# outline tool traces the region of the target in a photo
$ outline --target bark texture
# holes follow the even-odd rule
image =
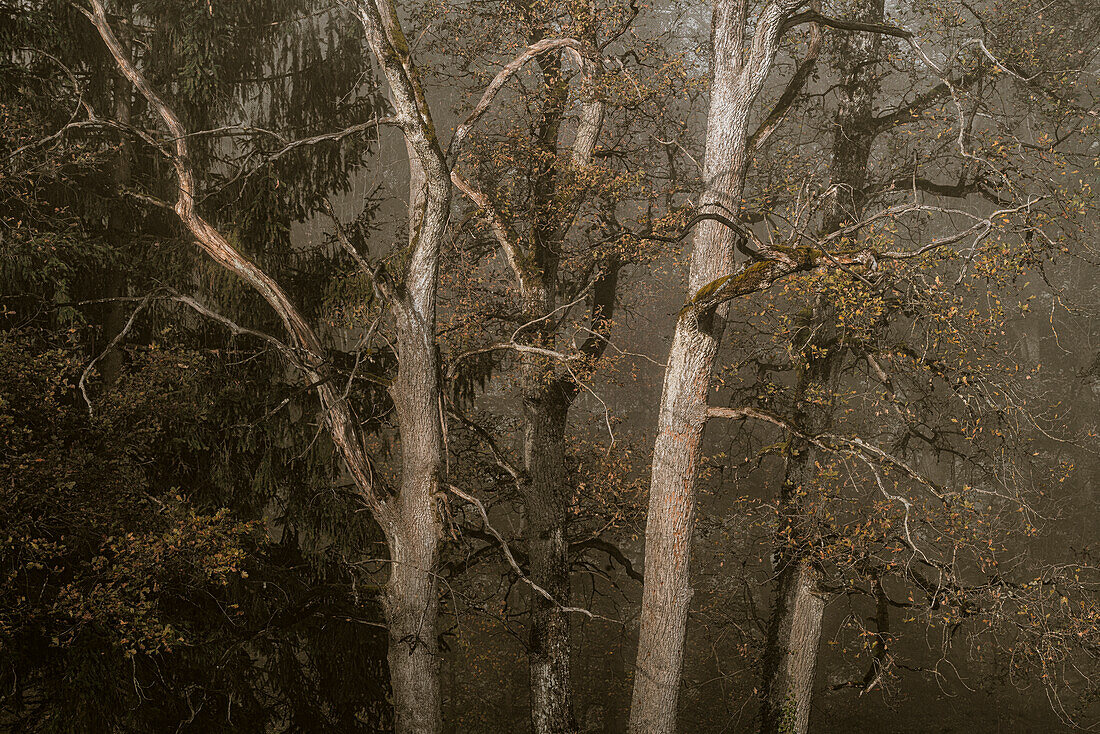
[[[773,619],[778,622],[769,628],[765,666],[765,676],[769,686],[765,693],[762,711],[762,731],[784,734],[807,731],[811,710],[812,694],[825,602],[818,589],[819,575],[811,559],[796,558],[787,561],[780,572]]]
[[[711,377],[725,323],[725,305],[709,308],[685,308],[677,322],[665,373],[654,453],[646,530],[644,583],[638,648],[629,729],[632,734],[670,734],[676,730],[676,716],[690,597],[690,558],[695,506],[695,487]],[[711,94],[708,111],[702,207],[734,218],[739,210],[748,159],[749,117],[778,50],[785,19],[801,4],[796,0],[771,0],[760,9],[752,36],[746,45],[746,3],[715,2],[712,35],[713,58]],[[694,232],[688,287],[689,300],[720,278],[734,273],[735,232],[714,220],[701,222]]]
[[[565,433],[569,409],[574,393],[569,386],[556,382],[542,386],[537,385],[538,376],[527,377],[523,398],[525,467],[528,477],[523,494],[526,511],[525,533],[530,561],[529,578],[552,595],[557,604],[536,593],[530,593],[529,660],[533,729],[536,733],[577,732],[570,672],[571,641],[570,621],[559,605],[568,605],[571,597],[567,529],[569,497],[565,471]]]
[[[572,734],[577,731],[570,668],[570,621],[559,605],[569,605],[571,596],[567,530],[569,494],[565,474],[565,436],[569,409],[576,394],[575,387],[561,377],[545,357],[525,353],[522,362],[522,392],[524,423],[524,466],[527,478],[522,491],[526,514],[525,534],[530,560],[530,578],[551,594],[558,604],[530,592],[529,663],[532,726],[535,734]],[[538,320],[529,338],[540,347],[553,348],[556,335],[548,317],[556,307],[560,243],[555,210],[559,172],[554,162],[569,94],[568,82],[563,75],[560,55],[554,53],[536,58],[542,73],[544,98],[536,130],[537,145],[544,161],[533,182],[534,209],[529,248],[530,273],[522,293],[525,319]]]
[[[389,659],[397,734],[434,734],[442,729],[437,630],[438,592],[435,584],[442,527],[438,503],[444,456],[440,375],[436,346],[436,300],[440,251],[451,205],[450,167],[440,144],[417,70],[392,0],[357,0],[355,5],[366,32],[367,41],[386,78],[395,115],[409,151],[409,259],[401,288],[386,287],[396,318],[399,368],[391,389],[401,437],[402,473],[400,492],[391,502],[388,534],[393,568],[384,593],[390,642]]]
[[[326,426],[351,478],[386,535],[391,555],[391,572],[385,586],[384,603],[389,631],[389,662],[398,734],[433,734],[441,730],[437,628],[438,596],[435,581],[441,523],[437,504],[443,457],[439,375],[435,345],[436,299],[439,253],[450,209],[451,185],[447,163],[436,136],[420,83],[392,3],[382,0],[365,0],[355,3],[371,48],[387,79],[397,123],[410,151],[409,256],[401,284],[393,284],[381,273],[375,273],[376,284],[386,297],[396,319],[398,372],[390,389],[398,419],[401,442],[401,480],[397,493],[386,491],[377,483],[352,410],[332,381],[325,379],[324,350],[320,339],[278,283],[236,249],[194,209],[197,181],[189,160],[186,131],[177,116],[133,64],[111,29],[101,0],[91,0],[92,11],[88,14],[123,73],[159,116],[170,134],[171,149],[166,151],[176,171],[179,194],[173,210],[210,258],[248,282],[277,313],[290,339],[282,352],[316,387]]]
[[[785,452],[785,470],[779,498],[780,520],[785,546],[777,549],[779,575],[765,648],[760,731],[764,734],[804,734],[808,729],[818,652],[825,608],[825,598],[819,586],[821,577],[813,547],[814,534],[811,502],[816,488],[818,451],[805,440],[792,436]],[[830,326],[833,320],[829,305],[820,300],[807,315],[800,333],[813,336],[799,345],[805,362],[797,387],[797,405],[793,419],[805,435],[813,436],[829,429],[833,421],[832,405],[827,396],[834,395],[843,350]]]
[[[566,607],[571,601],[571,570],[568,531],[571,491],[565,464],[565,442],[569,413],[579,388],[571,374],[547,355],[521,350],[521,396],[524,421],[523,476],[519,486],[526,517],[524,536],[530,561],[528,572],[531,582],[550,594],[554,602],[531,590],[528,646],[532,729],[535,734],[574,734],[579,731],[574,708],[571,672],[572,636]],[[583,98],[567,171],[558,165],[563,123],[570,103],[570,86],[559,51],[572,53],[590,83],[599,66],[592,56],[593,40],[545,39],[541,28],[533,28],[529,36],[530,47],[500,72],[473,113],[455,135],[460,143],[495,92],[527,60],[535,59],[542,76],[542,99],[534,134],[541,164],[533,176],[530,220],[522,222],[506,217],[493,206],[492,197],[456,173],[451,174],[455,183],[486,217],[513,271],[525,325],[515,338],[547,352],[556,348],[557,324],[553,317],[559,302],[558,272],[563,244],[582,201],[580,196],[563,190],[562,177],[589,166],[603,124],[604,102],[596,97]],[[594,283],[590,318],[593,336],[580,347],[582,357],[597,358],[606,346],[606,327],[613,311],[618,265],[610,262],[599,272]]]
[[[807,442],[792,436],[785,454],[785,472],[779,504],[786,547],[778,549],[779,575],[764,656],[761,716],[761,734],[805,734],[808,730],[825,603],[820,586],[821,573],[814,561],[810,502],[816,493],[818,450]],[[832,145],[831,178],[835,193],[826,207],[822,222],[822,234],[830,234],[859,219],[864,206],[870,156],[876,133],[873,104],[877,88],[875,63],[879,57],[882,37],[869,32],[838,35],[831,50],[832,65],[840,79]],[[816,435],[832,428],[834,417],[832,401],[843,356],[843,346],[834,326],[835,315],[827,303],[819,301],[810,309],[800,334],[810,335],[792,347],[801,353],[803,366],[797,383],[794,422],[805,435]],[[852,20],[867,23],[884,22],[884,0],[873,0],[861,6]]]

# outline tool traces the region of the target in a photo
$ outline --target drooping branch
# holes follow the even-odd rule
[[[497,465],[507,473],[518,487],[529,480],[525,470],[515,465],[507,456],[489,431],[480,424],[470,418],[456,405],[452,403],[448,408],[447,412],[476,434],[488,447]]]
[[[123,74],[146,100],[168,130],[172,144],[171,161],[177,176],[178,197],[173,209],[203,251],[223,267],[242,278],[263,297],[278,315],[291,339],[293,347],[307,356],[307,360],[301,365],[310,381],[317,383],[317,391],[331,436],[364,500],[382,522],[386,519],[386,501],[374,480],[374,473],[363,446],[355,419],[343,397],[321,374],[323,348],[317,336],[280,286],[265,272],[235,249],[222,234],[197,213],[195,206],[197,183],[190,161],[186,130],[175,113],[132,62],[111,28],[101,0],[90,0],[91,11],[81,8],[81,12],[91,21]]]
[[[276,131],[255,127],[236,125],[193,133],[189,137],[223,134],[236,135],[258,134],[273,138],[283,145],[280,149],[264,155],[262,162],[249,169],[242,167],[221,185],[226,188],[240,181],[248,179],[266,167],[295,151],[328,142],[339,142],[348,137],[387,125],[397,125],[396,117],[383,117],[349,126],[342,129],[300,139],[290,140]]]
[[[545,39],[532,44],[500,70],[486,89],[478,103],[464,121],[456,130],[447,151],[447,159],[453,163],[461,151],[466,138],[473,127],[489,108],[496,96],[511,76],[518,72],[527,62],[541,55],[560,49],[571,50],[579,66],[585,66],[585,60],[581,53],[582,45],[580,41],[570,38],[559,38],[557,39]]]
[[[123,327],[108,344],[105,349],[90,361],[83,370],[78,381],[78,387],[88,409],[89,417],[93,417],[93,407],[86,388],[87,379],[95,365],[110,352],[115,349],[131,330],[139,314],[146,308],[153,297],[152,292],[143,298],[134,310]]]
[[[691,309],[702,311],[734,299],[771,288],[775,283],[793,274],[835,266],[864,281],[853,268],[874,268],[879,261],[890,260],[898,261],[911,260],[972,238],[969,250],[973,254],[981,242],[990,235],[997,220],[1011,214],[1028,211],[1045,197],[1034,197],[1016,206],[999,209],[984,217],[961,210],[918,204],[904,204],[885,208],[856,223],[838,229],[828,235],[815,237],[802,229],[796,229],[791,236],[794,241],[800,239],[809,243],[801,246],[760,244],[755,262],[706,284],[691,297],[681,313]],[[912,250],[887,250],[871,247],[845,251],[830,252],[826,246],[851,236],[879,221],[896,219],[902,215],[929,212],[945,213],[963,216],[974,222],[971,226],[948,235],[938,237]]]
[[[534,274],[530,273],[518,234],[512,226],[494,205],[488,196],[455,170],[452,170],[450,175],[453,183],[483,214],[489,223],[495,238],[500,246],[511,269],[521,292],[526,293],[533,285]]]
[[[622,567],[629,577],[640,583],[644,583],[644,575],[638,571],[618,546],[600,537],[593,537],[584,540],[575,542],[570,544],[570,551],[577,552],[589,549],[601,551],[617,562]]]
[[[530,579],[523,571],[512,552],[510,546],[504,538],[491,523],[484,505],[480,500],[452,485],[447,485],[448,489],[457,496],[476,506],[480,514],[484,527],[499,543],[503,554],[515,574],[535,592],[565,613],[579,613],[591,619],[600,619],[618,623],[618,621],[594,613],[587,609],[563,605],[553,597],[550,593]]]
[[[329,198],[325,197],[323,201],[323,207],[333,224],[337,241],[341,246],[353,259],[359,267],[361,271],[369,277],[372,285],[393,309],[401,310],[404,306],[397,293],[396,286],[392,283],[380,262],[373,265],[354,247]]]
[[[700,212],[693,216],[678,232],[671,234],[663,234],[651,231],[643,232],[629,232],[630,235],[640,240],[646,240],[675,243],[684,239],[698,224],[709,221],[716,222],[736,233],[741,238],[736,245],[741,252],[754,260],[762,260],[760,253],[745,246],[744,241],[752,241],[757,248],[767,249],[766,245],[759,239],[753,230],[741,222],[715,212]]]

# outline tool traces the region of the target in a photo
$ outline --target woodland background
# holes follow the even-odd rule
[[[0,732],[957,732],[1089,731],[1100,725],[1100,439],[1100,265],[1096,191],[1100,161],[1100,6],[1091,0],[776,0],[724,2],[593,0],[110,0],[2,0],[0,29]]]

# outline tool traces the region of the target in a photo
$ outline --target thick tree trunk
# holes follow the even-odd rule
[[[579,391],[574,379],[541,356],[525,354],[523,368],[524,462],[527,479],[522,491],[526,512],[525,536],[530,559],[529,578],[553,597],[557,604],[532,591],[530,595],[529,659],[532,727],[535,734],[573,734],[577,732],[571,675],[572,636],[569,617],[562,607],[571,604],[571,565],[568,551],[571,487],[566,469],[565,444],[569,411]],[[618,268],[611,262],[594,284],[591,311],[591,336],[581,347],[581,354],[597,359],[606,346],[606,330],[614,310]],[[528,310],[546,316],[555,310],[545,288],[539,305],[529,304]],[[546,328],[538,336],[538,345],[553,348],[554,334]]]
[[[862,190],[866,187],[871,149],[879,132],[874,123],[875,114],[874,103],[878,88],[877,65],[881,52],[881,37],[877,34],[864,33],[837,36],[832,55],[834,67],[840,79],[832,145],[831,178],[836,191],[823,217],[823,231],[828,234],[861,217],[866,198]],[[884,20],[884,0],[871,0],[860,6],[852,19],[860,22],[881,24]]]
[[[689,567],[695,504],[694,492],[704,421],[707,390],[720,335],[721,316],[713,315],[710,330],[700,330],[692,317],[690,326],[678,326],[670,354],[654,455],[646,531],[644,583],[638,648],[629,730],[634,733],[670,734],[674,732],[688,610],[691,595]]]
[[[825,606],[819,587],[820,574],[811,557],[812,530],[808,526],[809,504],[816,495],[818,479],[816,475],[817,449],[805,441],[792,437],[785,464],[785,475],[780,498],[781,522],[790,547],[776,550],[780,563],[775,601],[765,648],[761,714],[761,734],[806,734],[809,724],[816,667]],[[834,66],[841,80],[832,146],[831,179],[836,191],[824,213],[822,231],[827,234],[857,220],[863,209],[871,148],[875,139],[873,102],[877,87],[874,65],[882,42],[876,34],[855,34],[838,38],[833,51]],[[826,304],[818,303],[812,311],[802,332],[813,335],[807,343],[792,345],[801,352],[805,364],[797,388],[796,424],[809,436],[828,430],[834,422],[831,401],[823,405],[819,402],[821,395],[832,397],[842,356],[833,326],[835,316]],[[884,18],[884,0],[873,0],[858,11],[854,20],[880,24]],[[812,403],[803,402],[808,395],[816,396]]]
[[[524,489],[526,512],[526,536],[530,563],[529,574],[532,581],[547,591],[559,604],[553,603],[533,591],[530,595],[529,660],[532,726],[535,734],[576,734],[577,726],[574,714],[570,670],[571,643],[570,622],[560,605],[569,605],[571,596],[567,528],[569,498],[565,479],[565,433],[572,392],[556,381],[540,385],[533,374],[529,379],[523,409],[525,421],[524,452],[528,481]]]
[[[807,731],[811,708],[813,687],[825,602],[818,589],[819,574],[809,559],[792,558],[780,571],[773,621],[768,633],[767,652],[764,659],[765,677],[768,682],[762,705],[762,732],[769,734],[793,734]]]
[[[386,0],[363,0],[357,3],[369,43],[389,82],[396,115],[410,150],[410,243],[403,281],[398,288],[380,273],[375,283],[387,296],[396,319],[398,372],[391,390],[400,431],[402,461],[400,487],[391,495],[378,486],[351,408],[338,388],[324,374],[324,345],[279,284],[237,250],[194,209],[198,184],[188,156],[187,132],[177,116],[133,64],[112,31],[101,0],[91,0],[92,11],[87,13],[123,72],[161,118],[171,136],[180,193],[173,209],[209,257],[253,287],[278,314],[291,341],[282,353],[315,384],[323,415],[334,443],[364,501],[385,532],[392,557],[384,598],[389,630],[389,660],[398,734],[435,734],[441,730],[438,645],[436,637],[438,598],[435,579],[441,523],[437,502],[443,457],[439,370],[436,353],[436,292],[440,245],[447,226],[451,195],[449,169],[436,135],[393,3]]]
[[[678,319],[666,368],[654,451],[646,531],[644,584],[630,723],[631,734],[670,734],[676,730],[676,715],[690,597],[690,558],[695,506],[695,489],[711,377],[725,324],[725,307],[706,310],[687,308]],[[708,116],[702,206],[729,217],[739,212],[747,161],[748,124],[751,110],[777,52],[783,22],[799,3],[795,0],[774,0],[761,9],[748,53],[743,49],[747,19],[735,3],[716,1],[712,37],[714,64]],[[703,221],[695,231],[688,286],[688,301],[708,284],[734,272],[734,233],[715,221]]]
[[[572,734],[577,731],[570,674],[571,638],[569,621],[562,607],[570,604],[570,564],[568,553],[569,493],[563,458],[569,409],[578,392],[573,376],[544,357],[523,351],[521,388],[524,420],[524,480],[520,489],[526,512],[525,538],[530,558],[529,579],[553,598],[553,602],[532,590],[530,597],[529,652],[531,715],[534,734]],[[521,330],[535,347],[554,349],[557,327],[552,320],[556,308],[559,262],[563,245],[584,198],[581,194],[561,195],[558,156],[562,124],[569,100],[569,81],[556,50],[566,47],[583,56],[584,79],[590,84],[599,67],[594,36],[585,38],[583,44],[571,39],[547,40],[541,20],[528,30],[529,53],[541,46],[544,50],[521,58],[535,58],[541,71],[544,97],[534,132],[540,164],[532,177],[532,204],[525,212],[531,217],[529,242],[523,242],[520,222],[495,208],[489,197],[455,171],[451,178],[473,203],[484,211],[514,273],[525,323]],[[592,335],[580,349],[584,356],[597,359],[606,345],[606,326],[614,305],[617,265],[611,263],[593,286]],[[583,99],[570,158],[573,172],[589,167],[603,121],[604,102],[593,95]],[[461,142],[469,127],[463,126],[455,136]]]
[[[434,327],[434,299],[428,313],[420,313],[412,302],[397,310],[397,332],[398,374],[390,390],[400,430],[401,468],[401,489],[388,505],[390,525],[387,533],[392,563],[384,597],[389,634],[389,661],[397,734],[435,734],[442,729],[437,623],[439,595],[436,583],[439,538],[443,529],[438,504],[444,447],[439,413],[440,397]]]
[[[439,680],[440,662],[436,632],[438,609],[438,594],[433,573],[438,555],[437,548],[438,529],[427,522],[419,530],[407,529],[390,538],[391,574],[386,585],[384,601],[389,637],[388,659],[395,717],[395,731],[401,734],[425,733],[433,734],[442,730],[441,703]],[[432,508],[427,511],[436,516],[436,511]]]
[[[438,593],[435,582],[442,524],[438,502],[444,454],[440,376],[436,347],[436,296],[441,242],[447,227],[451,197],[450,168],[438,140],[419,76],[393,0],[358,0],[354,3],[366,32],[368,43],[388,82],[391,101],[409,153],[409,257],[401,286],[384,285],[396,317],[398,373],[391,390],[401,438],[402,468],[400,492],[378,513],[390,543],[391,571],[385,595],[390,644],[389,661],[394,696],[397,734],[437,734],[442,728],[437,631]]]

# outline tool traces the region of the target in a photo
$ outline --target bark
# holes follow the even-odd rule
[[[530,613],[528,646],[532,729],[537,734],[575,734],[578,730],[574,709],[570,666],[572,650],[570,623],[565,609],[571,601],[568,531],[570,491],[565,465],[565,441],[569,412],[579,390],[572,376],[544,356],[521,351],[521,392],[524,423],[524,473],[520,488],[526,516],[525,537],[529,558],[528,579],[553,597],[553,602],[532,589],[529,597]],[[570,51],[582,66],[590,83],[598,65],[589,55],[594,40],[546,39],[537,27],[531,31],[529,48],[501,71],[467,121],[457,130],[456,141],[461,142],[504,81],[528,59],[535,59],[541,72],[544,95],[534,134],[541,154],[532,182],[533,204],[527,244],[518,233],[526,228],[496,210],[489,196],[456,173],[451,175],[456,184],[486,216],[515,276],[523,318],[529,325],[521,331],[527,343],[545,350],[555,350],[556,326],[551,316],[557,307],[559,262],[562,244],[584,199],[579,194],[564,198],[560,180],[571,172],[560,170],[557,164],[562,125],[569,101],[569,83],[563,72],[559,49]],[[585,357],[598,358],[606,346],[606,328],[613,312],[618,263],[608,263],[597,277],[591,300],[591,337],[580,348]],[[588,167],[603,124],[604,102],[591,96],[583,100],[570,158],[572,170]]]
[[[436,506],[442,465],[443,440],[439,418],[439,399],[434,328],[430,334],[413,317],[399,316],[397,345],[399,358],[398,375],[391,390],[401,436],[402,476],[400,492],[391,505],[393,520],[387,535],[392,566],[383,597],[389,634],[388,658],[395,711],[396,731],[402,734],[441,732],[440,662],[437,637],[438,591],[435,581],[438,563],[438,543],[442,531],[440,514]]]
[[[784,564],[780,572],[773,619],[781,621],[769,628],[767,651],[764,661],[766,678],[769,688],[765,691],[762,708],[762,731],[786,734],[807,731],[811,708],[813,685],[825,603],[818,589],[819,574],[810,559],[794,558]]]
[[[207,255],[254,287],[277,313],[291,341],[282,353],[314,383],[330,435],[355,485],[387,537],[392,566],[383,597],[389,631],[389,658],[397,734],[432,734],[441,730],[437,624],[438,598],[435,580],[441,523],[437,503],[443,456],[439,375],[435,346],[436,290],[440,246],[447,225],[451,193],[449,172],[393,5],[385,0],[363,0],[356,4],[367,38],[389,84],[397,121],[410,151],[410,252],[401,285],[396,287],[380,272],[375,283],[388,298],[396,319],[398,372],[391,388],[401,436],[401,483],[395,495],[378,485],[351,409],[332,381],[325,379],[322,342],[277,282],[239,252],[194,207],[197,185],[188,154],[186,131],[175,114],[132,63],[110,27],[101,0],[91,0],[92,12],[87,13],[121,70],[166,125],[172,145],[171,158],[178,180],[179,196],[173,209]]]
[[[570,660],[572,649],[569,617],[562,607],[570,605],[571,595],[568,525],[570,514],[570,487],[565,468],[565,437],[570,409],[578,393],[578,386],[571,376],[560,374],[543,358],[526,354],[523,367],[524,463],[527,480],[522,487],[527,520],[525,533],[530,559],[529,578],[554,598],[555,604],[536,592],[530,595],[531,613],[529,647],[529,662],[533,729],[536,734],[571,734],[578,731],[573,702]],[[593,290],[591,313],[592,336],[581,346],[582,353],[591,358],[599,357],[606,346],[606,328],[613,314],[618,268],[613,262],[598,278]],[[552,334],[544,332],[539,340],[542,345],[552,345]],[[552,303],[546,303],[541,310],[544,315],[553,311]]]
[[[725,304],[710,309],[686,308],[678,318],[665,374],[654,454],[646,531],[644,583],[636,667],[629,728],[633,734],[670,734],[676,730],[676,716],[691,589],[689,571],[695,504],[695,488],[711,376],[725,324]],[[707,128],[702,205],[730,217],[739,211],[746,171],[749,117],[779,47],[783,23],[800,3],[796,0],[771,0],[760,11],[748,48],[744,48],[747,21],[744,3],[715,2],[712,36],[713,66]],[[713,219],[699,224],[693,237],[688,292],[690,300],[706,286],[734,272],[735,233]]]
[[[525,353],[523,367],[524,453],[527,481],[523,491],[527,517],[526,536],[531,562],[531,581],[548,591],[558,604],[532,592],[529,657],[533,731],[537,734],[575,734],[578,730],[574,707],[570,662],[572,650],[569,618],[562,607],[570,605],[571,595],[568,529],[570,488],[565,467],[565,440],[569,411],[580,389],[570,374],[562,374],[560,367],[546,364],[546,359]],[[522,294],[527,319],[540,319],[534,338],[539,346],[554,348],[555,336],[549,317],[557,306],[558,268],[562,244],[583,201],[575,195],[561,215],[560,172],[552,165],[535,180],[536,209],[531,245],[534,267]],[[540,58],[547,95],[538,129],[539,142],[548,160],[556,158],[562,119],[569,96],[559,57]],[[600,273],[594,286],[591,310],[592,337],[580,347],[585,357],[598,358],[606,346],[605,328],[613,313],[618,267],[612,262]],[[597,99],[583,101],[570,164],[578,170],[588,166],[602,127],[604,103]]]
[[[385,596],[390,639],[389,664],[395,704],[397,734],[433,734],[442,730],[437,631],[438,593],[435,585],[442,525],[438,504],[439,485],[444,461],[440,377],[436,346],[436,295],[441,244],[447,225],[451,200],[450,168],[440,144],[415,65],[392,0],[359,0],[355,4],[371,48],[387,80],[391,100],[410,155],[409,230],[410,255],[402,288],[389,296],[396,316],[399,369],[391,389],[401,437],[402,473],[400,492],[393,502],[388,533],[392,565]]]
[[[825,602],[819,587],[821,574],[813,559],[813,529],[809,516],[816,489],[818,450],[805,441],[792,437],[785,455],[785,474],[779,504],[787,547],[778,550],[779,576],[764,655],[761,715],[761,734],[805,734],[808,729]],[[822,230],[827,235],[858,219],[863,207],[870,155],[876,135],[873,104],[877,88],[875,64],[882,44],[880,35],[865,33],[838,36],[833,54],[835,68],[840,78],[832,147],[831,178],[836,192],[824,211]],[[807,343],[792,345],[801,351],[804,365],[796,389],[795,423],[805,435],[813,436],[830,429],[834,419],[831,401],[820,404],[821,396],[833,396],[842,358],[842,347],[832,326],[836,318],[827,304],[819,302],[811,311],[802,333],[814,335]],[[883,23],[884,0],[875,0],[861,7],[854,19],[859,22]]]
[[[531,580],[554,596],[556,604],[533,592],[529,594],[529,664],[532,726],[535,734],[574,734],[578,729],[574,712],[570,660],[571,652],[569,619],[561,607],[570,605],[571,597],[567,531],[568,497],[565,475],[565,435],[569,410],[576,392],[542,356],[525,354],[522,367],[522,391],[524,422],[524,461],[527,480],[522,493],[526,512],[525,538],[528,546]],[[534,182],[535,211],[531,229],[531,276],[523,293],[525,319],[540,319],[531,336],[537,346],[553,348],[555,335],[552,326],[546,318],[556,307],[560,242],[557,238],[556,204],[559,172],[554,164],[562,120],[568,103],[568,83],[562,73],[560,55],[552,54],[538,57],[545,95],[535,135],[543,157]]]
[[[779,503],[785,546],[777,550],[779,578],[765,646],[761,714],[761,734],[804,734],[808,727],[818,652],[826,601],[819,587],[821,576],[813,550],[814,533],[811,502],[816,488],[818,452],[808,441],[792,436],[785,452],[785,473]],[[842,358],[842,349],[831,326],[834,317],[827,304],[819,302],[809,315],[801,332],[815,336],[800,345],[806,363],[797,386],[798,403],[793,421],[805,435],[814,436],[828,430],[834,421],[831,403],[819,404],[823,396],[833,396]]]
[[[555,379],[549,384],[539,384],[540,377],[545,380],[545,367],[538,365],[526,365],[527,376],[523,395],[525,468],[528,476],[523,493],[526,515],[525,533],[530,561],[529,577],[555,599],[555,603],[536,593],[530,593],[529,660],[532,726],[537,734],[576,732],[570,671],[571,642],[570,621],[560,605],[569,605],[571,597],[567,528],[569,499],[565,470],[565,435],[569,409],[576,391]]]
[[[876,64],[881,54],[881,36],[872,32],[837,35],[833,57],[833,64],[839,76],[838,103],[833,129],[831,176],[836,192],[825,213],[822,230],[826,233],[837,231],[844,225],[858,220],[864,206],[871,148],[882,128],[876,123],[874,105],[878,84]],[[882,23],[884,19],[884,0],[870,0],[854,16],[857,21],[869,23]]]

